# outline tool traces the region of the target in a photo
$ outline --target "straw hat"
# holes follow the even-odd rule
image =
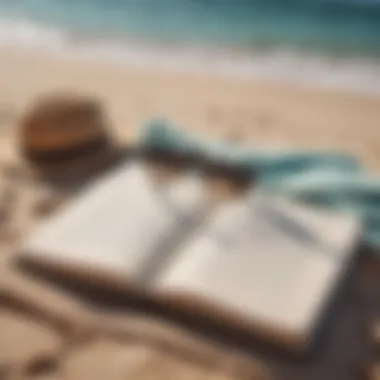
[[[114,161],[121,151],[110,134],[103,108],[97,99],[69,94],[55,94],[40,98],[25,114],[21,121],[19,131],[19,146],[24,159],[42,174],[51,177],[62,178],[67,176],[72,177],[79,177],[91,175]]]

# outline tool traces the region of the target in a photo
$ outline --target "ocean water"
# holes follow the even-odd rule
[[[0,44],[59,50],[70,48],[76,55],[140,65],[154,65],[169,69],[189,69],[246,78],[253,77],[290,79],[315,85],[343,86],[351,89],[369,91],[380,94],[380,0],[0,0]]]

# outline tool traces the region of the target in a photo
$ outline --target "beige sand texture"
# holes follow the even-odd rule
[[[139,126],[153,116],[164,116],[188,128],[221,137],[240,138],[251,145],[267,145],[276,146],[285,144],[304,147],[337,147],[359,154],[371,168],[380,168],[380,159],[378,147],[380,136],[378,125],[380,118],[380,99],[340,92],[319,91],[273,83],[254,83],[236,80],[130,69],[122,66],[113,66],[107,63],[81,62],[68,59],[63,61],[40,52],[28,54],[4,49],[0,53],[0,71],[2,75],[0,103],[5,115],[1,130],[6,133],[7,120],[13,119],[9,116],[17,113],[39,94],[60,89],[65,89],[97,96],[103,101],[109,112],[113,126],[122,140],[127,141],[136,136]]]
[[[220,374],[232,379],[271,379],[271,373],[263,363],[234,349],[214,342],[202,336],[162,321],[139,314],[127,313],[115,313],[99,307],[95,309],[73,295],[30,277],[18,271],[12,264],[12,255],[4,254],[1,269],[2,280],[0,291],[0,331],[1,335],[0,352],[1,374],[6,379],[31,379],[49,376],[59,379],[102,378],[120,379],[169,378],[186,378],[190,372],[200,378],[204,378]]]
[[[22,347],[12,359],[2,354],[8,350],[0,345],[0,379],[65,379],[102,378],[153,379],[243,379],[266,379],[268,372],[254,359],[245,359],[231,347],[220,346],[194,334],[159,321],[127,314],[115,315],[103,310],[93,310],[67,294],[57,293],[53,288],[19,273],[12,265],[11,259],[19,241],[39,221],[73,195],[52,188],[38,181],[18,155],[16,124],[19,116],[27,105],[38,95],[54,90],[67,90],[98,96],[109,110],[112,125],[120,140],[127,143],[133,142],[139,125],[153,116],[164,116],[190,129],[214,136],[240,140],[251,145],[289,145],[307,147],[338,147],[358,154],[371,169],[380,169],[380,100],[368,97],[334,92],[330,93],[274,83],[250,83],[236,80],[138,70],[104,63],[84,62],[58,58],[41,53],[2,49],[0,53],[0,174],[0,303],[1,309],[0,330],[7,329],[7,338],[17,345],[21,328],[36,337],[22,343]]]

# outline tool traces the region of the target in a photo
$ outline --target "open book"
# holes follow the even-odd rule
[[[358,221],[350,217],[319,211],[294,203],[253,194],[229,200],[217,205],[212,201],[205,182],[197,175],[183,175],[164,185],[155,181],[144,165],[136,162],[125,164],[87,190],[64,209],[34,231],[21,248],[20,259],[49,270],[62,272],[68,279],[74,275],[85,281],[100,281],[140,293],[168,307],[221,325],[263,338],[295,350],[303,350],[309,348],[327,308],[354,257],[354,250],[360,230]]]

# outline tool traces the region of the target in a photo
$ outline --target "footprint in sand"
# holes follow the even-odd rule
[[[205,114],[206,120],[212,123],[216,123],[220,122],[223,118],[222,111],[218,106],[214,106],[207,108]]]
[[[273,125],[273,116],[272,111],[265,109],[238,108],[230,110],[225,110],[218,106],[214,106],[207,109],[205,116],[206,120],[213,128],[217,128],[219,132],[225,131],[225,138],[230,141],[235,142],[244,140],[244,137],[248,137],[251,132],[254,131],[261,133],[268,132]]]
[[[32,172],[25,166],[19,163],[11,162],[7,162],[9,163],[4,163],[2,168],[1,171],[1,175],[4,180],[14,183],[27,182],[32,180],[33,179],[32,174]]]
[[[39,199],[38,199],[33,203],[31,212],[33,217],[38,219],[47,217],[57,210],[60,206],[64,203],[65,199],[63,196],[52,194],[50,195],[43,196]]]
[[[256,124],[259,130],[266,130],[272,126],[273,124],[273,116],[271,112],[267,110],[261,110],[257,112],[256,117]]]
[[[7,185],[0,190],[0,234],[1,242],[8,243],[14,241],[19,236],[19,232],[15,220],[17,212],[16,208],[17,208],[19,200],[19,196],[16,187]]]
[[[17,113],[15,107],[9,104],[5,103],[0,103],[0,128],[4,128],[9,125],[9,123],[13,122],[15,120]]]

